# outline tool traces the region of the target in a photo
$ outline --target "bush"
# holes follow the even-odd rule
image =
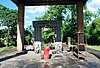
[[[4,43],[0,41],[0,47],[5,47]]]

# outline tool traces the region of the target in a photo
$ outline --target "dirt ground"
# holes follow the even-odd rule
[[[86,57],[87,58],[78,60],[73,54],[73,52],[62,51],[64,52],[61,54],[53,54],[51,58],[52,59],[41,59],[41,54],[37,54],[33,52],[35,51],[29,51],[25,52],[22,52],[18,53],[20,52],[10,54],[10,52],[7,57],[7,53],[5,56],[0,56],[0,68],[100,68],[100,59],[99,59],[93,55],[87,52]]]

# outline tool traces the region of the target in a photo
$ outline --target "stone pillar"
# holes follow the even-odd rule
[[[67,37],[68,45],[71,45],[71,37]]]
[[[34,36],[35,40],[33,46],[35,47],[35,51],[36,53],[40,53],[41,51],[41,46],[42,38],[42,34],[41,27],[38,27],[37,24],[34,28]],[[36,28],[36,26],[37,26],[37,27]]]
[[[42,26],[40,29],[40,40],[42,44]]]
[[[82,45],[83,46],[79,46],[79,51],[81,49],[85,49],[84,42],[84,28],[83,15],[83,2],[82,1],[78,1],[76,6],[77,12],[77,16],[78,28],[78,45]]]
[[[37,30],[38,36],[38,41],[42,42],[41,38],[42,40],[42,38],[41,34],[42,36],[41,27],[38,27],[38,32]]]
[[[56,26],[55,29],[55,42],[61,42],[61,27],[60,26]]]
[[[62,51],[62,47],[61,34],[61,27],[60,26],[56,26],[55,29],[55,49],[57,53],[63,52]]]
[[[34,27],[34,33],[35,41],[39,41],[42,42],[42,34],[41,27]]]
[[[36,42],[38,36],[36,35],[38,35],[37,32],[37,27],[34,27],[34,38]]]
[[[18,17],[17,30],[17,50],[20,51],[24,50],[24,4],[20,3],[18,3]]]

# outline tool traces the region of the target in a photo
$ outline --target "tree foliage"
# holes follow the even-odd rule
[[[36,17],[36,20],[61,20],[62,22],[62,33],[63,41],[66,42],[67,42],[67,37],[71,37],[76,44],[77,40],[77,33],[76,35],[77,29],[77,18],[76,9],[76,5],[53,5],[49,7],[49,11],[48,9],[46,14],[40,17]],[[17,29],[15,28],[17,28],[16,24],[18,16],[16,15],[18,15],[17,10],[14,10],[7,8],[4,6],[0,4],[0,26],[7,26],[7,28],[0,31],[0,38],[2,38],[6,40],[8,44],[6,45],[15,45],[16,43],[16,33],[17,35],[16,31]],[[92,12],[88,10],[86,4],[84,7],[84,30],[86,37],[87,35],[88,44],[96,45],[100,45],[100,41],[99,43],[100,39],[100,10],[99,8],[97,12],[93,14]],[[48,31],[44,32],[42,28],[42,37],[43,41],[48,42],[52,40],[53,42],[54,38],[54,28],[48,28]],[[34,31],[32,27],[33,26],[28,26],[30,27],[26,28],[24,34],[25,32],[25,37],[24,35],[25,40],[25,44],[31,44],[32,37],[34,36]],[[92,21],[91,25],[90,22],[90,21]],[[94,19],[92,22],[93,17]],[[4,41],[3,42],[4,44]]]
[[[89,44],[96,45],[100,45],[100,18],[96,18],[95,21],[94,19],[90,26],[90,29],[89,32],[90,30],[89,35],[89,40],[88,38]]]
[[[59,20],[63,21],[64,19],[64,15],[66,12],[65,6],[66,7],[65,5],[52,5],[54,6],[50,6],[49,9],[46,14],[41,17],[38,17],[35,19],[40,20]],[[54,38],[54,28],[47,28],[50,29],[46,32],[43,32],[43,29],[42,32],[42,40],[46,42],[49,41],[50,43],[50,37],[52,41]]]
[[[38,17],[35,19],[40,20],[61,20],[62,22],[62,31],[63,41],[67,42],[65,41],[67,41],[67,37],[69,36],[75,39],[76,39],[76,35],[75,35],[77,31],[77,24],[76,20],[77,22],[76,18],[77,20],[75,5],[52,5],[54,6],[50,6],[49,9],[46,14],[41,17]],[[49,32],[53,32],[51,31],[47,31],[50,33],[46,34],[43,34],[43,41],[45,37],[45,39],[46,39],[50,37],[50,34],[54,34]]]
[[[53,28],[48,28],[48,31],[46,31],[42,30],[42,40],[47,43],[50,42],[54,42],[53,38],[54,40],[54,33]]]
[[[33,26],[29,26],[25,29],[24,30],[24,41],[25,43],[23,44],[29,44],[27,45],[32,44],[33,44],[34,40],[33,41],[34,31],[32,27]]]
[[[7,45],[9,46],[10,45],[16,45],[16,33],[17,35],[16,31],[17,33],[17,28],[16,23],[18,18],[17,14],[18,16],[17,10],[10,9],[0,4],[0,26],[6,26],[7,28],[8,29],[3,29],[2,32],[2,34],[4,34],[2,37],[3,38],[5,38],[3,39],[7,41]],[[7,33],[5,33],[5,32],[6,32]]]
[[[76,31],[77,33],[77,26],[78,28],[77,23],[77,18],[76,9],[76,5],[53,5],[48,8],[50,9],[46,11],[48,12],[44,15],[40,17],[35,18],[38,20],[61,20],[62,22],[62,31],[63,41],[65,41],[66,43],[67,39],[68,36],[72,38],[75,43],[77,42],[77,36]],[[94,45],[95,43],[100,44],[100,43],[96,43],[99,41],[100,34],[99,33],[99,28],[100,30],[99,26],[100,28],[99,24],[96,23],[100,23],[99,20],[100,19],[95,17],[99,17],[100,15],[100,10],[99,8],[96,14],[94,14],[90,11],[87,9],[87,5],[85,5],[84,8],[84,28],[85,36],[87,36],[88,42],[88,44],[93,44],[92,40],[93,42],[92,38],[96,38],[94,39],[95,41]],[[52,33],[52,29],[51,31],[49,30],[46,34],[45,32],[41,35],[43,35],[43,40],[48,40],[49,36],[50,38],[50,33]],[[96,18],[92,23],[91,25],[90,22],[91,22],[93,18]],[[86,41],[86,38],[85,39]]]

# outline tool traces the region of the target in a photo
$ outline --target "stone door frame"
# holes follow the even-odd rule
[[[56,36],[55,38],[55,42],[61,42],[61,25],[62,25],[61,21],[57,20],[52,20],[48,21],[42,20],[44,21],[33,21],[34,33],[34,37],[35,41],[42,42],[42,28],[46,26],[47,27],[51,27],[55,28],[55,32]]]

